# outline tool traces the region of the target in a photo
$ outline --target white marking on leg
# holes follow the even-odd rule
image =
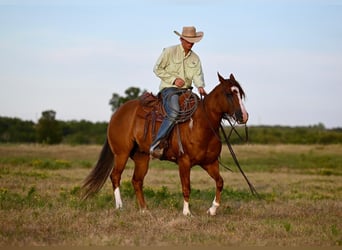
[[[207,213],[213,216],[216,215],[216,211],[217,209],[220,205],[220,204],[216,202],[216,196],[212,204],[212,206],[208,209]]]
[[[123,204],[122,203],[120,191],[119,187],[117,187],[114,191],[114,195],[115,199],[116,209],[118,209],[122,208]]]
[[[183,209],[183,215],[187,216],[191,216],[191,213],[189,207],[189,202],[188,202],[184,200]]]

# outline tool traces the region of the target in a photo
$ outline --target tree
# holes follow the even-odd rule
[[[145,92],[147,91],[145,90],[141,90],[140,88],[136,87],[131,87],[125,90],[125,92],[126,96],[124,97],[116,93],[113,93],[112,97],[109,102],[109,104],[111,105],[111,109],[114,113],[121,105],[129,100],[133,100],[138,98],[139,96]]]
[[[52,110],[42,111],[42,116],[39,120],[37,126],[37,141],[41,143],[53,144],[57,144],[61,142],[62,140],[62,130],[59,123],[56,119],[56,112]]]
[[[35,142],[36,138],[35,129],[35,124],[31,121],[22,121],[22,120],[18,118],[0,117],[0,142]]]

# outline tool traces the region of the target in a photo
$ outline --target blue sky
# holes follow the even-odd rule
[[[86,1],[0,0],[0,116],[18,117],[22,119],[37,121],[44,110],[52,109],[57,112],[57,119],[72,120],[108,121],[111,114],[109,102],[113,92],[122,95],[127,88],[134,86],[154,93],[158,92],[159,80],[152,71],[153,67],[163,48],[180,43],[173,30],[181,31],[183,26],[192,25],[204,33],[204,39],[193,48],[201,58],[204,71],[207,91],[212,90],[217,83],[217,71],[227,78],[232,72],[247,94],[245,105],[250,115],[249,125],[283,125],[298,126],[322,123],[327,127],[342,127],[342,121],[342,17],[342,0],[258,0],[242,1],[206,0],[144,0]]]

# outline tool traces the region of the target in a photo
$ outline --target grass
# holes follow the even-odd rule
[[[266,145],[239,145],[234,147],[241,163],[247,171],[285,171],[289,170],[304,173],[310,173],[328,175],[342,175],[342,162],[341,145],[274,145],[270,146]],[[229,165],[233,165],[232,161],[228,156],[223,161]],[[225,148],[223,149],[224,155],[228,155],[228,150]]]
[[[206,212],[214,197],[214,183],[206,173],[198,167],[194,167],[191,174],[192,190],[190,204],[194,217],[184,217],[181,212],[183,203],[177,165],[168,162],[152,161],[149,172],[145,179],[145,194],[149,209],[146,213],[139,212],[130,180],[133,172],[133,167],[130,161],[122,177],[121,191],[124,204],[123,210],[114,210],[111,185],[109,180],[97,195],[85,201],[79,200],[80,188],[83,179],[88,174],[100,151],[101,146],[78,146],[0,145],[0,246],[65,246],[69,245],[78,246],[92,245],[107,246],[280,246],[342,246],[342,191],[341,160],[342,146],[336,145],[271,145],[256,145],[234,146],[236,153],[251,182],[254,184],[262,199],[257,198],[250,194],[248,187],[232,163],[227,151],[223,151],[222,160],[232,168],[233,172],[222,169],[221,173],[225,182],[221,205],[215,217],[206,216]]]

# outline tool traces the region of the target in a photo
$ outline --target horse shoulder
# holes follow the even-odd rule
[[[193,116],[193,121],[187,122],[182,124],[181,128],[182,143],[183,143],[188,155],[197,163],[205,161],[216,161],[221,151],[221,142],[208,123],[202,113],[202,114],[197,114]],[[174,138],[174,143],[177,143],[177,138]]]

